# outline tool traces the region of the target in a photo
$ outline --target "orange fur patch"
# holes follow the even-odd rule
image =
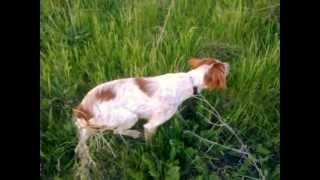
[[[73,108],[73,113],[74,117],[78,118],[79,119],[83,119],[87,121],[89,121],[93,116],[93,114],[87,109],[80,104],[79,106],[74,109]]]
[[[142,78],[136,78],[135,81],[138,86],[141,90],[142,91],[146,94],[151,97],[154,93],[154,89],[153,91],[150,86],[150,81],[148,81]]]
[[[206,64],[206,65],[210,65],[214,63],[217,63],[217,61],[216,61],[212,58],[200,58],[202,59],[196,58],[191,58],[188,62],[192,69],[198,68],[200,66]]]
[[[204,78],[204,82],[207,86],[209,90],[220,89],[226,89],[226,83],[225,70],[225,66],[221,63],[215,63],[209,70],[205,75]]]
[[[112,90],[113,89],[108,88],[104,88],[96,92],[95,97],[96,95],[96,99],[103,101],[107,101],[112,99],[115,98],[116,95],[115,94]]]

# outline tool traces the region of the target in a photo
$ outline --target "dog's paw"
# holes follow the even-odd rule
[[[147,142],[151,142],[152,138],[154,134],[155,133],[152,133],[145,131],[144,136],[145,141]]]
[[[139,138],[140,136],[141,138],[141,132],[140,132],[136,130],[127,130],[126,134],[131,137],[135,139]]]

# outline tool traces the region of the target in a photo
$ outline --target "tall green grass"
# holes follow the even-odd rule
[[[177,0],[173,2],[166,0],[57,0],[55,1],[43,0],[41,4],[40,30],[41,34],[40,50],[41,64],[41,147],[40,151],[41,163],[41,175],[43,179],[71,179],[76,165],[74,151],[77,141],[76,134],[71,115],[72,108],[79,103],[88,90],[100,83],[114,79],[132,76],[146,76],[190,70],[186,62],[190,57],[202,57],[213,56],[230,63],[231,70],[228,80],[228,88],[225,92],[203,93],[206,98],[214,105],[229,125],[233,127],[249,147],[252,153],[259,161],[264,174],[269,179],[279,179],[279,151],[280,139],[279,126],[280,122],[279,109],[279,2],[275,0],[226,0],[222,1],[204,0]],[[117,157],[113,157],[109,148],[95,149],[95,142],[90,143],[91,149],[99,169],[93,173],[96,179],[178,179],[213,179],[220,177],[231,179],[239,179],[243,176],[258,177],[257,173],[250,163],[233,153],[214,146],[207,151],[210,146],[193,137],[186,135],[183,131],[188,130],[212,140],[235,147],[235,142],[224,129],[211,129],[199,113],[203,113],[198,102],[190,100],[186,102],[182,111],[183,120],[177,116],[161,127],[157,133],[152,144],[148,144],[141,140],[133,140],[129,138],[110,135],[106,135]]]

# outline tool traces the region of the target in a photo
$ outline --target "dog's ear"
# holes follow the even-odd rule
[[[196,58],[191,58],[188,62],[188,64],[192,67],[190,68],[194,69],[200,66],[201,65],[203,60]]]
[[[191,58],[188,62],[192,69],[198,68],[199,66],[204,65],[210,65],[218,62],[215,59],[211,58]]]
[[[222,90],[227,88],[226,78],[227,68],[226,70],[226,65],[222,63],[214,63],[212,66],[205,75],[204,78],[204,82],[207,87],[208,90],[216,90],[220,89]]]

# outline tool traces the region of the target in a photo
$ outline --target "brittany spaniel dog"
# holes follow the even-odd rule
[[[220,61],[212,58],[203,58],[201,59],[193,58],[188,61],[192,69],[188,72],[174,73],[170,73],[158,76],[150,77],[130,78],[114,80],[99,85],[88,92],[78,107],[74,109],[74,117],[76,125],[79,130],[80,139],[78,144],[85,143],[89,136],[98,131],[104,131],[109,130],[116,134],[129,136],[136,139],[142,135],[139,131],[130,129],[141,119],[147,119],[147,123],[143,124],[144,130],[144,137],[148,141],[156,131],[158,127],[170,119],[175,113],[182,102],[203,90],[213,90],[226,88],[226,77],[229,71],[229,64]]]

